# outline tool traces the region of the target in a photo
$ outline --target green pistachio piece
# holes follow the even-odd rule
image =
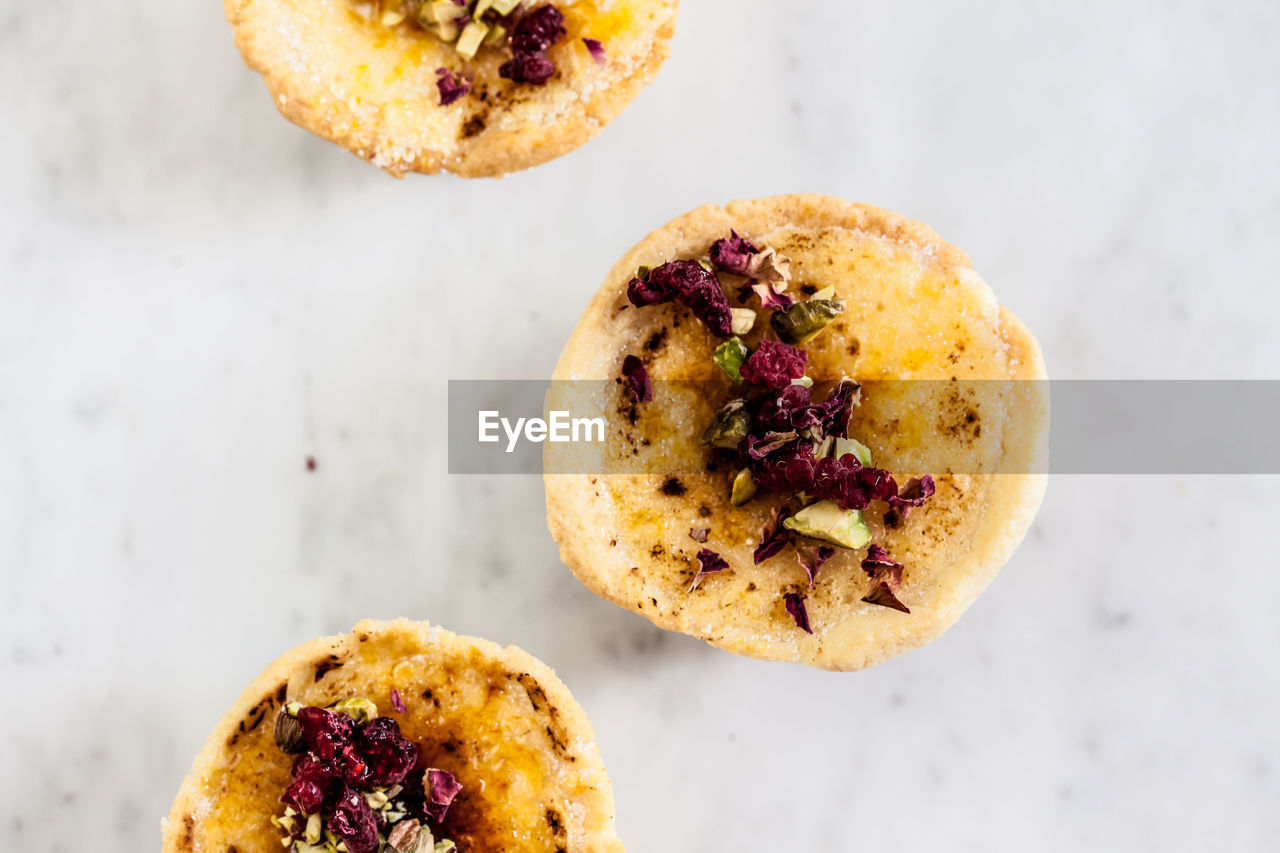
[[[364,792],[366,801],[372,810],[379,810],[389,802],[387,796],[384,792],[374,791]]]
[[[489,26],[481,21],[472,19],[462,31],[455,45],[457,53],[467,59],[473,58],[483,42],[489,30]]]
[[[872,465],[872,459],[870,449],[856,440],[849,438],[835,438],[832,456],[836,458],[852,453],[860,464],[868,467]]]
[[[814,384],[814,380],[806,375],[799,378],[791,380],[791,385],[798,385],[807,388],[812,388]]]
[[[835,288],[832,286],[827,286],[816,291],[811,297],[811,299],[824,300],[835,298]]]
[[[782,522],[785,527],[802,535],[848,549],[856,549],[864,547],[871,541],[871,535],[860,511],[843,509],[833,501],[823,500],[806,507]]]
[[[484,46],[491,46],[501,43],[505,38],[507,34],[506,28],[500,24],[494,24],[489,30],[485,37],[484,42]]]
[[[740,506],[748,502],[757,494],[758,488],[752,478],[750,469],[744,468],[736,475],[731,488],[731,505]]]
[[[746,361],[750,354],[750,350],[741,339],[735,336],[725,341],[715,349],[713,357],[716,364],[734,381],[739,383],[743,382],[740,371],[741,367]]]
[[[820,459],[830,455],[834,446],[835,439],[829,435],[824,437],[819,441],[814,441],[814,459]]]
[[[493,5],[493,0],[477,0],[472,13],[473,18],[478,19]]]
[[[452,840],[446,839],[435,844],[434,853],[454,853],[456,846]]]
[[[376,704],[364,697],[352,697],[338,702],[331,707],[332,711],[345,714],[357,723],[363,723],[376,718],[378,714]]]
[[[322,833],[322,820],[319,814],[313,814],[308,817],[304,835],[304,839],[307,844],[313,845],[319,843]]]
[[[303,738],[301,725],[296,716],[289,713],[287,708],[281,708],[276,717],[274,731],[274,740],[277,747],[282,751],[288,754],[296,754],[303,751]]]
[[[720,409],[704,432],[703,441],[714,447],[729,449],[736,448],[742,439],[750,432],[752,420],[743,400],[733,400]]]
[[[491,7],[500,15],[505,16],[509,14],[522,4],[522,0],[494,0]]]
[[[787,343],[795,345],[807,342],[813,338],[843,312],[844,304],[838,300],[824,299],[796,303],[787,312],[775,311],[770,318],[771,325],[780,339]]]
[[[295,853],[326,853],[329,847],[316,845],[303,841],[296,841],[294,848]]]

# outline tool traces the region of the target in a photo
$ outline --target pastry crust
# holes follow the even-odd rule
[[[570,152],[598,134],[651,80],[668,54],[668,43],[674,32],[677,0],[581,0],[561,6],[569,33],[549,50],[558,72],[542,87],[501,80],[498,70],[506,52],[486,49],[468,62],[433,36],[405,25],[395,30],[359,17],[344,0],[224,0],[226,14],[245,63],[262,74],[278,110],[289,120],[341,146],[399,178],[409,171],[432,174],[443,170],[465,177],[497,176],[534,166]],[[475,79],[473,93],[448,106],[439,106],[436,68],[465,69]],[[602,40],[608,53],[605,67],[597,66],[581,40],[586,36]]]
[[[277,711],[288,700],[320,705],[358,694],[373,699],[382,713],[393,713],[406,736],[420,743],[426,764],[451,771],[464,786],[445,818],[444,833],[458,844],[460,853],[494,850],[581,853],[625,853],[615,833],[613,794],[585,714],[550,668],[520,649],[457,635],[436,627],[401,619],[393,622],[361,621],[350,634],[315,639],[282,655],[253,681],[214,729],[182,785],[163,828],[163,853],[274,853],[281,850],[279,833],[268,821],[280,809],[279,798],[289,781],[292,758],[274,747],[273,726]],[[393,686],[403,697],[408,711],[395,715],[389,706]]]
[[[720,391],[682,396],[678,388],[660,389],[654,401],[636,406],[632,424],[618,384],[615,402],[603,404],[613,433],[634,440],[624,447],[642,467],[646,456],[692,460],[673,489],[659,467],[624,475],[596,450],[588,461],[549,457],[545,482],[549,525],[565,563],[594,592],[666,629],[687,633],[739,654],[854,671],[927,643],[949,628],[1000,570],[1029,528],[1046,487],[1049,400],[1046,382],[954,382],[950,380],[1029,380],[1047,377],[1035,339],[973,272],[968,257],[925,226],[884,210],[818,195],[791,195],[698,208],[652,233],[620,260],[591,301],[561,355],[555,379],[612,379],[629,353],[644,357],[652,380],[692,380]],[[939,490],[898,529],[886,529],[876,506],[864,513],[876,541],[907,566],[901,597],[911,614],[863,603],[870,582],[859,566],[863,551],[840,551],[823,567],[813,590],[790,548],[758,566],[751,561],[754,545],[780,496],[763,495],[742,507],[732,508],[727,498],[734,470],[703,471],[700,433],[718,406],[736,394],[709,356],[718,342],[682,305],[629,308],[625,288],[638,266],[700,256],[731,228],[792,258],[792,288],[834,286],[847,307],[839,319],[808,344],[809,375],[820,380],[932,379],[938,382],[867,384],[850,433],[872,448],[875,463],[899,478],[933,473]],[[711,527],[710,547],[730,562],[731,570],[708,576],[690,593],[699,545],[687,535],[691,527]],[[805,593],[813,635],[800,631],[784,608],[783,595]],[[957,460],[956,474],[928,468],[925,459]]]

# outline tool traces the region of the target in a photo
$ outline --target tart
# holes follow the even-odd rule
[[[282,655],[254,680],[217,725],[182,785],[163,828],[163,851],[320,853],[445,853],[473,851],[623,853],[614,829],[612,791],[585,714],[551,670],[524,651],[458,635],[424,623],[362,621],[348,634],[312,640]]]
[[[1033,520],[1047,483],[1048,394],[1042,357],[1034,338],[974,272],[966,255],[918,223],[881,209],[816,195],[792,195],[699,208],[655,231],[619,260],[589,304],[559,358],[548,407],[592,410],[608,420],[608,442],[558,446],[544,455],[548,523],[565,562],[592,591],[658,624],[744,655],[846,671],[866,667],[927,643],[951,626],[1005,564]]]
[[[276,106],[285,117],[399,177],[410,171],[433,174],[443,170],[467,177],[497,176],[545,162],[581,146],[612,121],[654,75],[667,55],[676,17],[676,0],[330,0],[225,0],[225,10],[245,62],[263,75]]]

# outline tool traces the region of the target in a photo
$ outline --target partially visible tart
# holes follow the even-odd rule
[[[549,668],[521,650],[461,636],[422,623],[362,621],[348,634],[314,640],[285,653],[252,682],[213,731],[176,797],[163,830],[163,853],[287,851],[291,853],[462,853],[503,850],[509,853],[623,853],[614,829],[612,791],[584,712]]]
[[[654,75],[666,56],[675,24],[677,0],[404,0],[225,0],[225,9],[246,64],[263,74],[277,107],[285,117],[399,177],[410,171],[434,174],[443,170],[467,177],[496,176],[537,165],[578,148],[611,122]]]

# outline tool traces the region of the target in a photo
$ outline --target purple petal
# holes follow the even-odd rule
[[[652,399],[653,395],[652,384],[647,370],[640,358],[633,355],[627,355],[623,362],[622,369],[622,376],[627,380],[629,387],[637,402],[643,403]]]
[[[445,67],[441,67],[436,70],[437,80],[437,86],[440,96],[440,106],[447,106],[455,102],[471,91],[471,83],[467,80],[456,75],[449,69]]]
[[[809,634],[813,633],[810,624],[805,603],[805,597],[798,592],[785,593],[784,600],[786,610],[793,618],[797,626]]]
[[[729,568],[728,563],[717,553],[709,549],[703,548],[696,555],[699,565],[699,569],[689,589],[690,592],[701,583],[702,578],[709,574],[719,572]]]
[[[791,509],[785,506],[774,507],[770,520],[762,530],[761,540],[753,554],[754,563],[758,565],[783,550],[791,539],[792,532],[783,525],[783,521],[792,514]]]
[[[425,771],[423,779],[426,798],[423,811],[434,821],[439,824],[444,818],[452,802],[462,787],[453,774],[443,770],[432,768]]]
[[[796,552],[799,563],[805,571],[809,579],[809,584],[811,588],[815,585],[818,572],[824,563],[834,555],[835,549],[829,546],[819,546],[815,549],[797,546]]]
[[[394,710],[399,713],[403,713],[407,711],[407,707],[397,689],[393,687],[390,691],[390,702]]]
[[[601,41],[593,38],[583,38],[582,40],[595,62],[602,67],[607,64],[607,58],[604,46]]]

